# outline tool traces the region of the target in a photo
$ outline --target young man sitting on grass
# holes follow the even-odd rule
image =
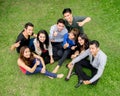
[[[89,84],[96,84],[102,75],[106,64],[107,58],[106,54],[101,50],[100,50],[99,46],[99,42],[95,40],[94,40],[90,42],[89,45],[89,49],[88,49],[77,57],[71,61],[68,65],[69,69],[70,68],[75,64],[75,71],[78,77],[78,82],[75,86],[75,88],[77,88],[82,84],[88,85]],[[83,70],[82,71],[83,67],[90,69],[92,74],[90,75],[92,76],[88,76]],[[89,60],[83,59],[88,56],[89,56]]]
[[[37,35],[33,33],[33,31],[34,25],[32,23],[28,22],[29,23],[26,23],[23,30],[18,36],[15,43],[11,46],[11,50],[17,49],[15,50],[19,53],[20,52],[20,48],[23,46],[28,46],[32,51],[35,49],[32,49],[32,44],[30,43],[34,43],[31,41],[34,39],[30,39],[30,35],[31,36],[37,37]]]

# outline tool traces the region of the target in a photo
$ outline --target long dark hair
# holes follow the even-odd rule
[[[24,53],[25,49],[29,48],[26,46],[22,46],[24,47],[21,47],[20,52],[20,58],[26,65],[30,67],[31,66],[34,59],[32,52],[30,55],[30,58],[26,58],[24,57]],[[29,50],[30,50],[31,49],[29,49]]]
[[[81,35],[80,33],[78,37],[81,37],[84,41],[84,45],[80,45],[79,43],[77,44],[79,49],[80,49],[80,52],[85,49],[85,50],[89,48],[89,41],[90,41],[85,33],[81,33]]]
[[[39,41],[40,45],[40,47],[43,51],[44,49],[44,45],[45,43],[46,47],[47,49],[49,45],[49,38],[48,34],[46,30],[40,30],[37,35],[37,41]],[[39,39],[39,35],[41,34],[45,34],[45,36],[46,38],[44,43],[43,44]]]

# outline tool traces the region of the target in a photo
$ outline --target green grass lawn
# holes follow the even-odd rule
[[[119,96],[120,94],[120,73],[119,69],[120,65],[120,6],[119,8],[120,1],[118,0],[0,0],[0,96]],[[10,46],[14,43],[18,34],[22,31],[23,27],[26,22],[31,22],[35,25],[34,32],[37,33],[40,29],[44,29],[48,31],[49,33],[50,26],[56,23],[57,19],[63,17],[62,14],[62,10],[67,7],[70,7],[72,10],[74,15],[77,16],[89,16],[92,18],[91,22],[87,23],[84,27],[85,32],[88,36],[91,39],[95,39],[99,41],[101,45],[101,49],[107,54],[108,58],[107,64],[103,75],[99,82],[96,86],[89,86],[83,85],[76,89],[74,86],[77,82],[77,76],[75,76],[71,77],[70,81],[66,82],[64,79],[67,73],[67,70],[65,66],[70,60],[66,60],[63,65],[58,72],[59,73],[63,73],[65,74],[64,78],[60,79],[54,79],[52,80],[45,76],[39,74],[28,76],[22,74],[17,65],[17,59],[19,55],[15,51],[11,52],[10,50]],[[50,64],[46,66],[49,71],[53,70],[57,63],[57,61],[55,64],[51,65]]]

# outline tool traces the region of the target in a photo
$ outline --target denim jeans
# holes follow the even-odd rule
[[[42,64],[41,64],[39,65],[38,65],[33,73],[27,72],[29,71],[26,71],[26,75],[30,75],[38,73],[41,73],[42,68],[43,68]],[[47,76],[49,76],[55,78],[57,77],[57,75],[46,70],[45,74],[44,72],[43,74]]]

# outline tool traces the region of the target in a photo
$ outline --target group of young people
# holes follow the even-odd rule
[[[62,13],[64,17],[64,19],[62,18],[58,19],[56,24],[52,26],[51,26],[49,34],[46,30],[41,30],[36,34],[33,33],[34,24],[33,26],[33,24],[29,22],[25,24],[24,29],[18,36],[16,42],[11,46],[11,50],[12,50],[16,49],[19,54],[20,52],[20,55],[17,61],[18,65],[23,73],[27,75],[30,74],[41,73],[49,77],[50,78],[61,78],[65,75],[63,74],[55,74],[57,73],[59,69],[67,58],[71,58],[72,61],[68,64],[66,64],[66,66],[69,70],[67,75],[65,79],[67,81],[69,81],[70,77],[75,74],[78,76],[78,83],[74,86],[77,88],[82,84],[96,84],[102,75],[103,72],[106,64],[107,58],[106,54],[101,50],[99,46],[99,42],[96,40],[89,40],[83,29],[83,25],[91,20],[91,17],[73,16],[70,8],[65,8]],[[46,70],[46,64],[52,64],[56,61],[58,61],[57,65],[52,72],[50,72]],[[91,75],[86,74],[83,69],[85,67],[91,70]],[[30,37],[33,36],[33,38]]]

